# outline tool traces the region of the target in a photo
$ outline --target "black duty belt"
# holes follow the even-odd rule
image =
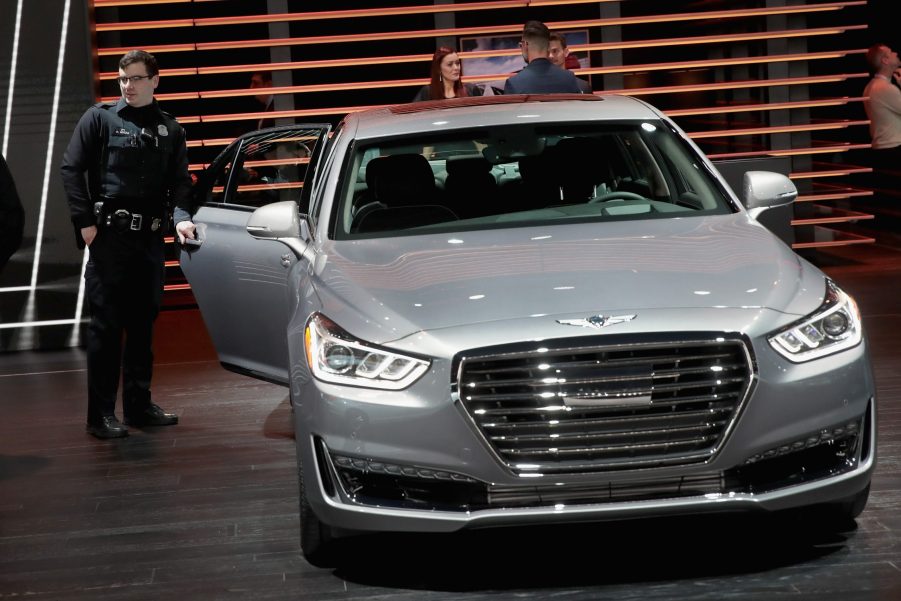
[[[142,214],[133,212],[123,209],[117,209],[106,213],[102,223],[106,226],[114,229],[120,232],[155,232],[161,229],[162,222],[162,217],[146,216]]]

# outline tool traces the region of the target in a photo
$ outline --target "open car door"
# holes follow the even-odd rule
[[[308,206],[309,186],[304,188],[303,181],[311,182],[331,126],[327,124],[304,124],[271,128],[246,134],[232,142],[205,171],[195,186],[195,201],[198,205],[193,218],[199,234],[200,245],[180,249],[180,266],[190,285],[221,363],[228,369],[284,385],[288,384],[288,361],[286,332],[288,316],[287,272],[297,258],[282,245],[262,243],[249,235],[244,227],[255,208],[272,202],[295,200],[304,211]]]

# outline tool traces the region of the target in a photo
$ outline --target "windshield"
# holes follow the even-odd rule
[[[377,237],[507,227],[526,227],[558,223],[669,218],[732,213],[735,209],[696,152],[663,123],[646,121],[603,125],[519,125],[413,138],[393,139],[355,146],[344,177],[345,185],[336,213],[335,238]]]

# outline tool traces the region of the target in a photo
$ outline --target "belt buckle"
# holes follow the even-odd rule
[[[130,230],[137,231],[141,229],[143,218],[141,214],[132,213],[131,217]]]

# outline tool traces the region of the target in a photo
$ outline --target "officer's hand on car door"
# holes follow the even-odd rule
[[[188,245],[195,246],[199,245],[200,241],[196,234],[196,227],[194,223],[190,221],[182,221],[175,225],[179,242],[183,245]]]

